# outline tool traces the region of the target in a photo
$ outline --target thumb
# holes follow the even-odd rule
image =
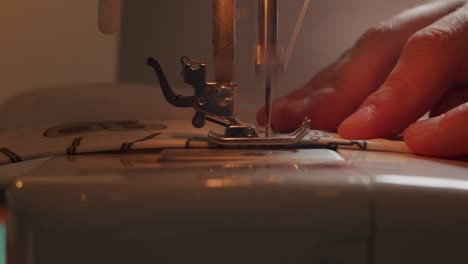
[[[411,149],[418,154],[436,157],[447,158],[454,158],[468,156],[468,103],[465,103],[457,107],[442,115],[422,121],[416,123],[410,126],[404,133],[404,140]]]

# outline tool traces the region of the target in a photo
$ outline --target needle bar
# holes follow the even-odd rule
[[[213,0],[213,45],[214,67],[214,75],[216,83],[231,83],[234,78],[234,56],[235,34],[235,10],[236,0]]]
[[[101,32],[105,34],[111,34],[116,33],[119,29],[120,20],[121,6],[121,0],[99,0],[98,13],[98,26]]]

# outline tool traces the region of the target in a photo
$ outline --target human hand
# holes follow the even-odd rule
[[[337,131],[344,138],[360,139],[393,137],[404,131],[404,139],[410,148],[418,154],[449,158],[464,156],[468,154],[468,1],[441,1],[430,3],[408,10],[397,16],[370,29],[357,41],[355,45],[332,64],[321,71],[306,85],[274,103],[272,109],[272,126],[277,131],[292,131],[299,127],[305,117],[311,118],[313,129]],[[258,113],[259,124],[265,124],[264,109]],[[432,118],[422,121],[416,121],[429,110]]]

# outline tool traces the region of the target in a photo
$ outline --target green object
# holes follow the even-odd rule
[[[0,264],[6,264],[6,227],[5,223],[1,223],[0,226]]]

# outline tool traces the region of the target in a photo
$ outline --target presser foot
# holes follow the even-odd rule
[[[195,93],[190,96],[177,95],[172,89],[158,61],[151,57],[147,59],[147,64],[152,67],[159,81],[164,98],[172,105],[178,107],[194,107],[195,114],[192,120],[192,125],[197,128],[203,127],[207,121],[226,127],[223,135],[212,131],[208,133],[208,137],[211,142],[221,146],[248,146],[252,147],[261,146],[269,147],[282,146],[288,146],[292,147],[303,139],[308,134],[310,127],[310,121],[307,117],[300,128],[291,134],[283,134],[272,136],[260,136],[256,129],[253,125],[242,123],[237,119],[234,112],[236,84],[232,82],[226,83],[206,82],[206,64],[202,62],[193,61],[187,57],[182,57],[181,62],[183,68],[182,73],[185,82],[193,87]]]
[[[290,134],[282,134],[270,137],[260,137],[253,126],[245,125],[234,125],[226,127],[225,135],[211,131],[209,132],[208,137],[211,142],[221,146],[254,147],[264,146],[265,147],[274,147],[279,146],[283,147],[287,146],[294,147],[294,145],[298,143],[309,133],[311,121],[306,117],[300,128]],[[240,135],[235,137],[225,136],[227,135]],[[254,136],[247,136],[254,132]],[[234,131],[237,133],[229,133]]]

